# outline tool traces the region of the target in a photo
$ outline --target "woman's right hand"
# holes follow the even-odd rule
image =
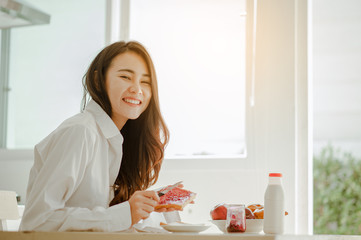
[[[138,223],[141,219],[145,219],[149,217],[151,212],[153,212],[155,207],[158,203],[160,199],[155,191],[136,191],[130,198],[128,201],[130,205],[131,214],[132,220],[132,225]]]

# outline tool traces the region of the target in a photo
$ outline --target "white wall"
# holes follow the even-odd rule
[[[26,194],[26,190],[30,169],[33,163],[33,154],[32,150],[10,150],[0,149],[0,190],[4,190],[15,191],[21,198],[21,204],[24,204]]]
[[[290,213],[286,222],[287,231],[293,233],[312,233],[312,184],[312,170],[311,153],[309,148],[311,139],[311,130],[310,119],[308,114],[310,105],[308,94],[310,90],[308,75],[308,25],[307,20],[308,6],[307,1],[271,0],[258,1],[256,54],[255,93],[255,106],[251,108],[248,114],[249,122],[252,122],[249,134],[249,164],[253,164],[266,173],[272,171],[279,171],[285,174],[284,181],[286,196],[286,207]],[[247,79],[252,78],[247,75]]]

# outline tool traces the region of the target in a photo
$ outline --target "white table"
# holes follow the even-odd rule
[[[110,233],[88,232],[0,232],[0,240],[46,240],[50,239],[55,240],[128,240],[199,240],[226,240],[230,239],[253,240],[361,240],[361,236],[337,235],[269,235],[247,234],[243,233],[239,234],[208,234],[166,233],[162,234],[148,233]]]

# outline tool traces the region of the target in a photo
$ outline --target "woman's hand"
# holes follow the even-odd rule
[[[158,203],[160,199],[155,191],[136,191],[130,198],[128,201],[130,205],[131,214],[132,220],[132,225],[138,223],[141,219],[145,219],[149,217],[150,213],[154,211],[154,208]]]
[[[160,208],[155,211],[157,212],[168,212],[175,211],[178,209],[172,208]],[[177,211],[181,211],[183,210],[179,210]]]

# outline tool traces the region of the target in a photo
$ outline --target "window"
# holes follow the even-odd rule
[[[135,0],[130,2],[129,37],[143,43],[148,49],[154,61],[158,77],[161,109],[170,130],[171,138],[166,151],[166,156],[202,155],[236,155],[245,153],[245,34],[246,30],[245,1],[233,0],[212,1],[206,0],[151,0]]]
[[[213,155],[234,155],[245,154],[245,15],[245,1],[233,0],[212,1],[204,0],[177,0],[173,1],[159,0],[150,1],[142,0],[130,1],[129,37],[146,45],[151,54],[157,70],[162,111],[171,133],[171,138],[166,152],[166,156]],[[31,148],[54,129],[65,119],[79,112],[82,93],[81,79],[91,60],[104,45],[105,39],[105,1],[95,1],[91,3],[84,1],[63,1],[56,4],[42,0],[33,0],[32,4],[51,16],[50,24],[11,29],[10,60],[9,82],[11,90],[9,94],[7,141],[7,148]]]
[[[333,2],[331,5],[329,1],[313,1],[312,5],[313,9],[313,49],[312,54],[313,62],[314,90],[313,94],[314,102],[314,132],[313,136],[314,160],[314,232],[318,234],[357,235],[361,233],[359,211],[361,207],[360,201],[361,147],[361,76],[360,72],[361,50],[361,35],[359,30],[361,26],[361,1],[347,0]]]
[[[50,24],[11,28],[10,45],[10,58],[9,83],[11,90],[9,94],[7,141],[7,148],[31,148],[52,131],[65,119],[79,112],[82,95],[82,85],[81,80],[93,58],[104,45],[105,31],[105,1],[99,0],[89,2],[85,0],[74,1],[70,0],[58,1],[34,0],[30,3],[51,16]]]

